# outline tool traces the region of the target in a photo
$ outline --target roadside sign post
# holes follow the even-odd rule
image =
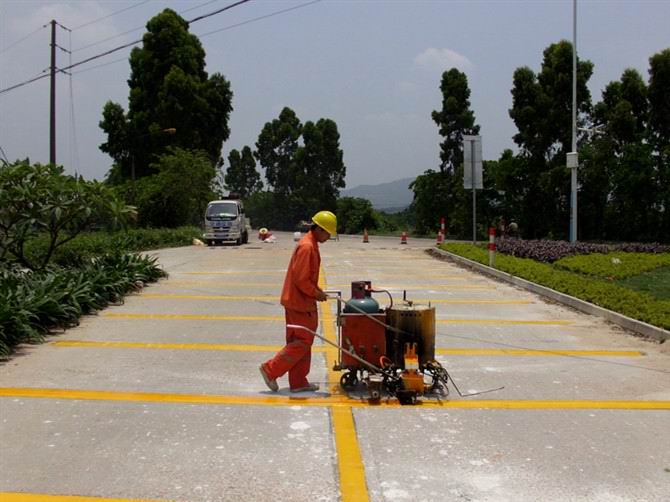
[[[463,135],[464,169],[464,189],[472,189],[473,223],[472,240],[474,245],[476,242],[476,189],[483,189],[482,156],[482,147],[481,136],[477,135]]]

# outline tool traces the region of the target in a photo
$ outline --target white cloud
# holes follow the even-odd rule
[[[462,71],[469,70],[475,67],[473,64],[466,56],[462,55],[455,51],[447,48],[433,48],[431,47],[419,54],[414,59],[415,65],[432,70],[445,71],[454,67]]]

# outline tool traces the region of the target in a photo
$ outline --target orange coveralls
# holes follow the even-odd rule
[[[281,303],[285,309],[286,324],[297,324],[316,331],[318,326],[318,318],[316,302],[316,296],[319,290],[318,283],[320,260],[319,246],[314,234],[310,230],[299,242],[294,251],[287,270],[281,296]],[[286,346],[271,359],[262,364],[269,379],[276,379],[288,372],[290,389],[295,389],[307,386],[309,383],[306,377],[310,370],[311,360],[311,347],[313,343],[314,336],[307,331],[286,328]]]

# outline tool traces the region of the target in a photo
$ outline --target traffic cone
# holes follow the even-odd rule
[[[367,229],[364,229],[363,239],[363,243],[369,243],[369,239]]]
[[[400,245],[401,244],[407,244],[407,236],[405,231],[403,231],[401,235]]]

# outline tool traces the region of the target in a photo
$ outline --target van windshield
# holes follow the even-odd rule
[[[219,202],[208,205],[206,216],[209,217],[236,217],[238,214],[238,207],[237,203],[233,202]]]

